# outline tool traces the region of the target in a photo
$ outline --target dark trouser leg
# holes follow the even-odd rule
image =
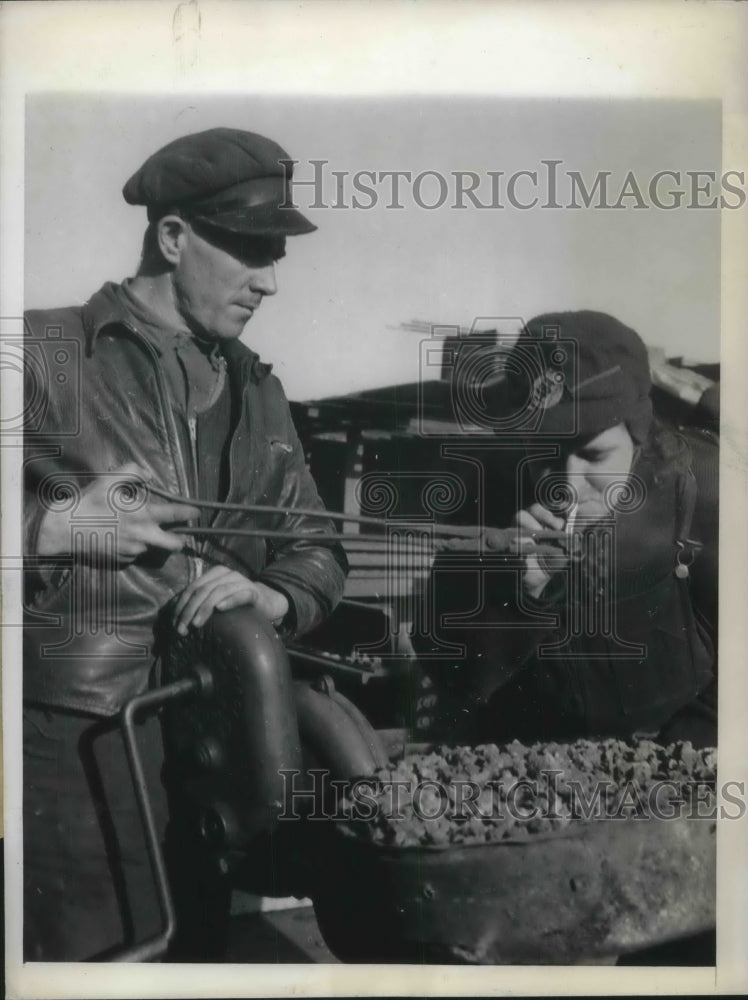
[[[24,951],[25,961],[76,961],[105,956],[108,951],[138,943],[162,930],[162,917],[124,746],[116,721],[26,707],[24,714]],[[202,850],[188,806],[178,801],[166,835],[165,858],[177,919],[177,937],[168,957],[173,961],[221,961],[227,944],[231,886]],[[138,741],[157,830],[162,841],[167,827],[167,795],[161,780],[163,749],[160,721],[154,716],[138,725]]]
[[[107,950],[132,944],[160,931],[161,917],[141,823],[122,739],[116,721],[27,707],[24,713],[24,954],[27,961],[75,961],[94,957]],[[163,755],[159,720],[151,717],[139,726],[138,736],[157,826],[162,833],[166,819],[166,800],[160,777]]]
[[[165,850],[178,920],[177,933],[166,960],[173,962],[224,962],[228,940],[231,888],[230,880],[219,870],[217,858],[207,853],[198,835],[198,821],[195,809],[175,795],[171,802],[171,817],[167,833]]]

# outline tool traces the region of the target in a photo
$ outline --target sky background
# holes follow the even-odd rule
[[[638,209],[455,209],[450,203],[430,211],[417,207],[405,186],[404,210],[387,209],[389,186],[381,183],[379,204],[369,210],[310,208],[312,190],[299,187],[295,196],[319,232],[288,241],[287,254],[278,267],[278,295],[266,300],[245,331],[243,339],[273,365],[292,399],[310,399],[419,378],[420,336],[398,326],[413,319],[470,326],[476,317],[529,317],[545,310],[592,308],[609,312],[635,328],[647,343],[700,362],[719,359],[720,224],[718,211]],[[660,170],[720,170],[720,105],[718,101],[532,99],[475,97],[341,97],[77,95],[60,93],[26,98],[25,306],[44,307],[84,302],[105,280],[119,280],[136,270],[146,211],[124,203],[121,186],[152,152],[180,135],[222,125],[258,131],[275,139],[299,162],[298,178],[311,178],[310,159],[327,159],[325,193],[333,197],[331,170],[475,171],[484,178],[488,171],[543,170],[542,159],[562,159],[559,171],[579,170],[589,188],[597,170],[609,170],[615,199],[628,171],[633,171],[642,190]],[[436,186],[424,183],[423,200],[436,200]],[[490,181],[486,175],[477,196],[487,201]],[[520,183],[517,193],[528,198],[529,182]],[[564,202],[569,187],[559,186],[559,201]]]

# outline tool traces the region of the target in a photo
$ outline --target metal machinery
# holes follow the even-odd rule
[[[122,713],[122,726],[141,807],[164,918],[162,934],[112,958],[142,962],[162,955],[174,930],[174,911],[140,766],[133,721],[140,713],[164,707],[172,777],[194,803],[200,833],[220,868],[238,885],[263,894],[311,896],[326,943],[344,961],[560,963],[609,961],[622,954],[715,926],[715,822],[685,819],[587,823],[562,837],[445,848],[379,848],[359,840],[341,823],[309,820],[325,792],[309,780],[316,768],[341,781],[371,773],[425,734],[430,694],[419,689],[417,665],[398,653],[382,608],[348,600],[318,630],[287,650],[269,626],[245,609],[215,615],[199,634],[173,641],[164,660],[163,687],[130,701]],[[445,379],[294,406],[294,418],[327,507],[346,511],[344,521],[375,512],[358,486],[369,475],[397,484],[398,503],[390,513],[394,522],[403,514],[423,520],[423,472],[451,470],[440,443],[456,433],[449,379]],[[673,391],[670,385],[694,374],[660,360],[653,368],[655,406],[669,423],[700,421],[692,401],[709,381]],[[362,541],[358,562],[354,557],[347,595],[379,600],[383,584],[379,565]],[[448,518],[455,523],[482,523],[477,484],[470,480],[456,493],[463,498]],[[309,789],[307,815],[286,823],[288,788]],[[512,499],[514,491],[484,485],[492,497]],[[403,569],[405,599],[412,589],[413,565]],[[513,510],[493,510],[494,523],[506,523]],[[471,464],[452,459],[461,477],[470,474]]]
[[[163,955],[174,931],[174,909],[142,777],[133,724],[139,713],[163,706],[171,777],[195,804],[200,833],[218,866],[235,884],[265,894],[311,896],[325,941],[343,961],[511,963],[568,963],[612,960],[619,954],[713,927],[715,900],[715,823],[697,820],[604,822],[586,824],[564,836],[473,846],[421,848],[378,847],[358,840],[342,822],[322,820],[325,788],[308,782],[315,769],[328,771],[331,780],[343,781],[368,774],[387,763],[389,754],[403,752],[409,729],[383,726],[393,692],[377,663],[329,651],[330,634],[337,633],[338,649],[352,648],[353,634],[375,640],[382,626],[381,612],[345,601],[319,638],[328,648],[296,647],[286,650],[272,628],[247,608],[215,615],[199,633],[174,641],[165,658],[163,686],[131,701],[123,711],[122,724],[145,825],[164,918],[162,934],[112,958],[143,962]],[[266,858],[269,844],[282,881],[268,887]],[[300,811],[289,799],[289,788],[310,790]],[[338,686],[348,691],[381,726],[377,730]]]
[[[360,686],[374,671],[358,669],[314,652],[298,651],[300,677],[293,677],[288,653],[272,627],[256,613],[245,608],[215,615],[202,630],[183,639],[175,636],[164,657],[162,686],[130,700],[121,713],[121,724],[145,831],[164,924],[161,934],[110,956],[115,961],[147,961],[161,957],[175,932],[175,915],[162,851],[157,837],[137,743],[135,721],[145,713],[163,709],[168,771],[182,794],[194,804],[199,833],[222,872],[259,892],[272,893],[252,864],[252,853],[263,848],[287,805],[288,788],[299,794],[311,768],[324,769],[332,780],[342,781],[371,772],[388,762],[380,737],[353,702],[337,691],[331,672]],[[295,872],[278,895],[306,895],[308,889],[303,872]],[[290,832],[288,862],[293,867],[294,847],[307,848],[298,841],[299,824],[287,823],[285,829]],[[314,810],[313,790],[304,798],[310,811]]]

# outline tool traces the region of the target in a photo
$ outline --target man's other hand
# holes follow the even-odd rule
[[[224,611],[243,606],[252,606],[272,623],[277,625],[289,611],[289,600],[280,592],[259,582],[252,581],[243,575],[224,566],[215,565],[209,569],[182,592],[174,608],[174,623],[179,635],[186,635],[190,626],[197,628],[205,624],[215,611]]]
[[[133,503],[130,511],[126,502],[113,500],[113,491],[141,489],[149,474],[135,463],[127,463],[93,482],[82,494],[74,512],[76,536],[90,534],[90,545],[84,538],[83,553],[71,553],[71,511],[48,510],[39,529],[37,552],[39,556],[78,555],[90,553],[102,523],[116,518],[116,549],[113,554],[118,562],[128,564],[151,548],[173,553],[182,550],[191,539],[163,530],[165,526],[196,520],[200,512],[191,505],[163,501],[149,500],[142,504]],[[100,522],[88,527],[86,521]],[[121,484],[116,481],[121,475]]]

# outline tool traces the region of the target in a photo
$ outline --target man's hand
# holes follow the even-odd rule
[[[214,611],[224,611],[243,606],[252,606],[274,624],[279,623],[290,609],[288,599],[280,592],[259,582],[252,581],[243,575],[224,566],[217,565],[212,567],[185,589],[177,601],[174,611],[174,621],[178,634],[185,636],[190,626],[198,628],[206,623]]]
[[[525,564],[526,568],[523,574],[523,586],[527,594],[533,598],[539,598],[552,576],[541,566],[538,556],[534,551],[537,547],[534,540],[527,538],[518,542],[519,552],[526,553]],[[523,532],[530,533],[545,530],[563,531],[565,526],[564,520],[546,509],[542,505],[535,503],[527,510],[519,510],[514,517],[514,524]]]
[[[96,480],[83,493],[75,509],[76,535],[86,531],[86,519],[107,521],[116,517],[117,532],[116,537],[117,546],[114,556],[121,563],[129,563],[151,548],[169,552],[181,551],[190,539],[164,531],[162,526],[196,520],[200,513],[195,507],[163,501],[148,501],[141,505],[134,504],[132,510],[127,510],[127,504],[122,502],[113,510],[112,491],[117,489],[117,477],[121,476],[121,489],[133,489],[148,478],[148,473],[134,463],[127,463],[111,473]],[[71,513],[67,510],[59,511],[49,510],[42,521],[38,537],[38,554],[42,556],[77,555],[70,552],[71,532]],[[88,529],[93,538],[101,529],[94,526]],[[84,551],[89,552],[90,546],[84,545]]]

